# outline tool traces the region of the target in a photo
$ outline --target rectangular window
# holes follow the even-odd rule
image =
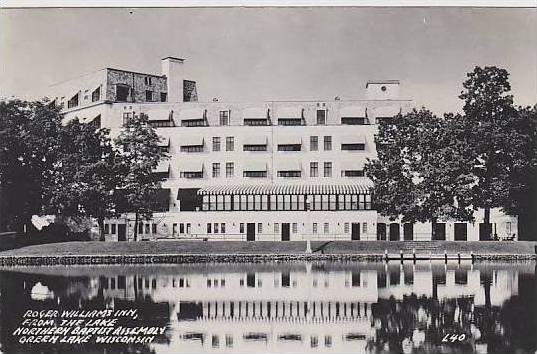
[[[139,222],[138,227],[138,233],[141,234],[143,233],[143,223],[141,222]]]
[[[279,234],[280,232],[280,224],[278,223],[274,223],[274,232],[275,234]]]
[[[213,137],[212,140],[212,150],[215,151],[220,151],[220,137]]]
[[[263,224],[261,223],[259,223],[257,224],[258,228],[258,233],[262,233],[263,231]]]
[[[227,162],[226,165],[226,177],[233,177],[234,175],[234,163],[232,162]]]
[[[221,176],[220,175],[220,163],[213,163],[212,166],[212,176],[213,178]]]
[[[123,102],[127,102],[129,98],[130,94],[130,87],[125,85],[116,85],[116,101]]]
[[[266,178],[267,176],[267,171],[243,171],[243,177],[258,178]]]
[[[241,211],[247,210],[247,196],[245,195],[241,195],[241,201],[240,210],[243,210]]]
[[[180,223],[179,226],[179,230],[180,234],[184,234],[185,232],[185,226],[184,228],[185,224],[184,223]]]
[[[324,233],[327,234],[329,233],[329,223],[324,223],[323,228]]]
[[[327,151],[331,151],[332,149],[332,137],[330,136],[324,136],[324,150]]]
[[[331,177],[332,175],[332,163],[330,162],[324,162],[324,177]]]
[[[318,162],[310,162],[310,177],[318,177]]]
[[[181,146],[180,149],[181,152],[193,153],[198,152],[203,152],[203,145],[184,145],[186,146]]]
[[[146,101],[150,102],[153,101],[153,92],[150,90],[146,90],[145,93],[146,97]]]
[[[146,223],[148,224],[145,224],[145,234],[149,234],[150,232],[150,224]]]
[[[247,144],[243,145],[243,151],[267,151],[267,145],[265,144]]]
[[[230,113],[227,109],[226,111],[221,111],[219,112],[220,124],[221,126],[225,126],[229,125],[229,119]]]
[[[368,227],[366,222],[365,221],[362,225],[362,232],[365,234],[367,234],[368,231]]]
[[[167,102],[167,93],[165,92],[161,92],[160,95],[160,101],[163,102]]]
[[[318,151],[318,136],[310,136],[310,151]]]
[[[212,232],[212,225],[211,223],[207,223],[207,234],[211,234]]]
[[[144,81],[145,85],[152,85],[151,77],[144,77]]]
[[[100,85],[99,87],[95,89],[92,93],[92,102],[96,102],[100,100]]]
[[[218,223],[214,223],[213,228],[213,232],[216,233],[214,234],[219,233],[219,225]]]
[[[353,143],[351,144],[341,144],[341,150],[353,151],[362,150],[362,151],[365,150],[365,144],[359,143]]]
[[[344,233],[347,234],[349,233],[349,223],[347,222],[348,223],[344,223]]]
[[[301,171],[278,171],[278,177],[288,178],[292,178],[301,177]]]
[[[192,224],[188,223],[186,225],[186,233],[189,234],[191,233],[191,225]]]
[[[72,108],[78,106],[79,104],[79,93],[78,93],[72,97],[68,102],[68,108]]]
[[[116,224],[111,224],[111,234],[116,234],[116,226],[117,228]]]
[[[231,195],[224,195],[224,210],[228,211],[232,210],[231,205],[232,201],[231,200]]]
[[[342,170],[341,172],[341,176],[344,177],[364,177],[365,175],[364,171],[362,170]]]
[[[109,224],[104,224],[104,234],[109,234]]]
[[[152,234],[156,234],[157,232],[157,224],[152,224]]]
[[[344,125],[362,125],[366,124],[366,118],[364,117],[342,117],[341,120],[341,124]]]
[[[269,120],[267,119],[256,119],[244,118],[243,123],[246,126],[265,126],[269,125]]]
[[[278,125],[283,126],[296,126],[303,125],[303,119],[299,118],[279,118],[278,121]]]
[[[244,233],[244,223],[240,223],[239,229],[240,227],[240,232],[241,234]]]
[[[226,228],[226,224],[225,223],[221,223],[220,227],[220,231],[221,233],[225,233]]]
[[[320,125],[326,125],[326,110],[317,110],[317,115],[316,113],[317,119],[317,124]]]
[[[278,151],[301,151],[301,144],[279,144],[278,147]]]
[[[317,234],[318,230],[317,227],[317,223],[313,223],[312,230],[313,234]]]
[[[297,232],[297,225],[298,227],[297,223],[292,223],[292,233],[296,234]]]
[[[234,137],[226,137],[226,151],[234,151]]]

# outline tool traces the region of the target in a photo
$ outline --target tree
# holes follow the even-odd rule
[[[142,114],[127,121],[125,128],[114,141],[120,152],[119,163],[119,168],[122,179],[117,195],[118,199],[118,209],[122,212],[135,212],[134,240],[137,240],[139,218],[150,219],[155,205],[155,196],[161,185],[162,177],[153,172],[160,162],[168,158],[168,154],[161,149],[158,144],[160,139],[154,128],[150,126],[146,115]]]
[[[116,216],[116,208],[114,192],[118,187],[122,177],[118,168],[118,156],[111,143],[108,129],[97,129],[91,124],[82,124],[76,119],[62,126],[58,138],[58,150],[57,159],[48,176],[47,188],[45,192],[47,202],[46,211],[59,216],[76,217],[92,217],[97,219],[99,225],[101,240],[104,240],[104,218]]]
[[[0,197],[1,211],[0,228],[22,232],[29,227],[32,215],[42,213],[43,191],[46,181],[46,173],[51,170],[56,158],[57,148],[57,139],[61,118],[59,110],[46,101],[30,102],[18,100],[0,101],[0,184],[3,192]]]
[[[366,173],[374,181],[374,203],[380,213],[393,219],[401,216],[403,222],[432,222],[432,238],[435,239],[435,224],[438,219],[452,218],[460,220],[471,220],[474,215],[466,194],[472,186],[472,177],[467,169],[463,143],[456,140],[450,133],[459,126],[460,116],[448,115],[441,119],[423,108],[381,122],[375,141],[377,148],[377,159],[368,161],[366,165]]]
[[[463,85],[464,89],[459,97],[464,101],[464,129],[469,150],[473,156],[471,165],[476,181],[471,194],[473,207],[484,208],[484,226],[480,233],[481,238],[491,239],[492,229],[490,222],[490,214],[491,208],[504,207],[510,204],[510,193],[512,185],[510,176],[516,166],[523,165],[525,156],[518,146],[523,139],[523,133],[518,128],[520,121],[516,110],[513,105],[513,96],[509,94],[511,87],[508,80],[509,73],[505,70],[492,66],[483,68],[477,67],[471,72],[467,74],[467,78]]]

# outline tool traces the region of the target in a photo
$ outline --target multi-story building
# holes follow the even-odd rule
[[[162,75],[145,74],[108,68],[55,86],[55,103],[63,107],[65,120],[76,119],[110,129],[112,136],[117,135],[126,120],[144,113],[162,138],[161,146],[171,154],[171,159],[161,163],[155,172],[166,177],[161,195],[163,204],[152,220],[138,224],[140,239],[201,238],[221,240],[394,240],[430,240],[431,226],[426,224],[404,224],[386,219],[377,213],[372,203],[371,182],[364,173],[365,160],[376,156],[374,138],[378,122],[411,109],[412,100],[399,99],[399,80],[368,81],[365,87],[367,100],[343,100],[338,98],[313,101],[275,101],[251,103],[237,102],[198,102],[196,82],[185,79],[182,59],[169,57],[162,59]],[[446,221],[436,224],[437,239],[460,240],[479,240],[478,225]],[[127,217],[105,223],[105,232],[109,240],[128,240],[134,238],[134,219]],[[494,211],[492,217],[496,233],[501,237],[516,235],[516,219]]]

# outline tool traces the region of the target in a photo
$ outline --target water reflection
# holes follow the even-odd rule
[[[141,314],[136,323],[148,326],[167,326],[167,332],[150,344],[85,345],[84,352],[189,353],[298,353],[306,352],[361,353],[534,353],[536,349],[535,269],[533,264],[513,265],[489,264],[437,264],[428,262],[415,264],[369,264],[339,263],[240,265],[195,265],[140,267],[87,267],[19,269],[0,273],[0,344],[3,352],[72,352],[73,346],[21,345],[10,336],[27,308],[48,308],[67,309],[138,308]],[[461,342],[441,342],[449,334],[465,337]]]

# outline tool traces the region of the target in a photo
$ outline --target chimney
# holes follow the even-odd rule
[[[167,90],[168,102],[183,102],[183,89],[184,69],[183,67],[184,59],[172,57],[167,57],[162,59],[161,60],[162,69],[162,73],[167,79]]]

